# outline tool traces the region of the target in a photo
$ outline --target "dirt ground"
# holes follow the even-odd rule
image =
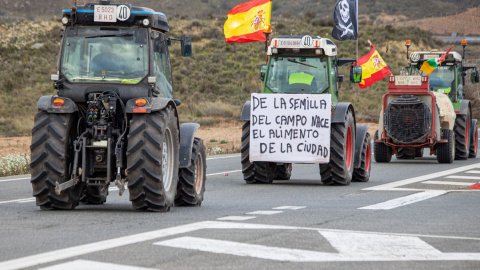
[[[239,122],[228,122],[222,123],[212,126],[203,126],[197,131],[196,136],[202,138],[207,149],[207,155],[223,154],[236,153],[240,152],[242,127],[242,122],[238,121]],[[12,154],[21,154],[25,153],[30,154],[30,150],[29,147],[31,143],[31,136],[24,136],[22,137],[0,137],[0,158]],[[369,132],[372,138],[379,124],[374,123],[358,123],[361,124],[365,124],[370,125]]]

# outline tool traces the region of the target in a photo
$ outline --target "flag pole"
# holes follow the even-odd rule
[[[358,0],[356,0],[356,21],[357,19],[356,28],[357,28],[356,31],[357,35],[356,44],[356,54],[357,66],[358,64],[358,41],[359,37],[358,30],[358,11],[359,7],[358,4]]]
[[[272,11],[271,13],[272,2],[270,6],[269,19],[270,19],[269,24],[265,25],[264,28],[263,32],[264,32],[266,38],[265,43],[265,52],[268,52],[269,35],[271,34],[271,23]],[[273,0],[272,1],[273,3]]]

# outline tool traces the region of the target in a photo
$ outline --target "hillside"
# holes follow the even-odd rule
[[[374,0],[359,0],[359,14],[367,17],[373,21],[381,14],[401,16],[408,20],[451,15],[463,12],[469,8],[480,6],[480,2],[476,0],[408,0],[396,1]],[[160,1],[156,0],[117,0],[111,2],[124,3],[133,3],[131,4],[151,7],[166,14],[170,17],[185,18],[197,18],[202,19],[225,15],[232,7],[248,0],[164,0]],[[24,1],[12,0],[0,0],[0,18],[14,20],[19,18],[38,19],[50,18],[53,16],[61,16],[59,10],[70,8],[73,4],[73,0],[28,0]],[[308,11],[318,17],[332,16],[335,0],[326,0],[322,1],[312,0],[299,0],[295,1],[287,0],[273,0],[272,7],[274,16],[293,17],[301,16]],[[96,0],[78,0],[77,3],[82,4],[86,2],[99,2]]]

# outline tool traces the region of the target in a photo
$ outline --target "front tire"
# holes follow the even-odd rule
[[[160,111],[149,114],[134,114],[130,124],[130,129],[128,137],[127,162],[127,175],[128,187],[133,208],[137,210],[158,211],[169,211],[174,202],[178,179],[179,157],[179,134],[177,117],[173,108],[170,106]]]
[[[369,180],[371,169],[371,138],[369,133],[366,133],[363,144],[363,146],[360,158],[361,158],[360,163],[360,167],[354,170],[353,181],[366,182],[370,181]]]
[[[320,164],[320,169],[321,181],[326,185],[336,184],[343,185],[349,185],[353,177],[354,165],[355,134],[355,128],[353,112],[350,110],[346,114],[344,123],[333,123],[331,126],[330,153],[330,162],[327,164]]]
[[[440,163],[451,163],[454,161],[455,157],[455,145],[456,141],[454,132],[452,130],[446,129],[442,131],[442,139],[446,139],[448,143],[445,143],[437,144],[436,148],[437,160]]]
[[[478,138],[478,131],[477,122],[475,118],[472,122],[473,134],[471,137],[470,147],[469,152],[469,158],[476,158],[477,154]]]
[[[177,194],[175,200],[175,206],[200,206],[203,200],[204,196],[206,176],[206,151],[202,140],[198,138],[194,138],[194,143],[191,152],[191,163],[189,167],[179,169],[179,180],[177,186]]]
[[[55,192],[55,188],[56,182],[63,183],[71,179],[71,168],[74,154],[73,141],[77,135],[74,129],[74,115],[70,114],[51,114],[44,111],[41,111],[36,114],[32,131],[31,158],[31,182],[33,190],[33,195],[36,199],[36,205],[45,210],[56,209],[61,209],[68,210],[73,209],[78,205],[80,196],[82,189],[82,183],[75,186],[65,190],[58,196]]]
[[[392,153],[392,148],[382,142],[375,142],[377,141],[379,136],[378,133],[378,129],[375,133],[374,138],[374,157],[376,162],[381,163],[387,163],[391,161]]]
[[[454,127],[455,139],[455,160],[465,160],[468,158],[470,146],[469,145],[469,124],[471,121],[470,116],[470,112],[468,112],[467,115],[463,115],[457,114]]]
[[[245,121],[242,127],[241,148],[241,158],[243,178],[247,184],[252,184],[259,183],[263,184],[268,183],[272,183],[275,176],[276,171],[277,167],[276,163],[270,162],[250,162],[249,157],[250,130],[250,121]]]

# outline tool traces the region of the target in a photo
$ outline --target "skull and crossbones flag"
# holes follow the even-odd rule
[[[337,0],[334,12],[334,20],[335,26],[332,32],[332,37],[336,39],[341,41],[349,39],[350,40],[358,40],[358,0]]]

